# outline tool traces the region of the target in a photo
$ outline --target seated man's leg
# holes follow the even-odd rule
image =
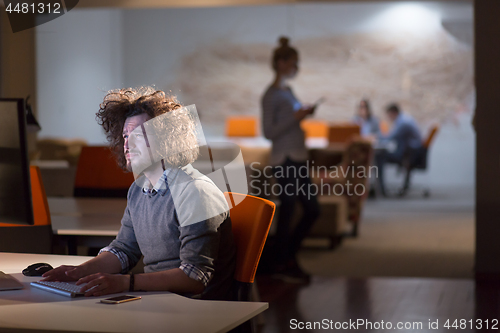
[[[403,159],[403,155],[398,151],[391,153],[386,150],[380,150],[375,153],[375,162],[378,169],[378,181],[380,190],[383,196],[387,196],[384,180],[384,165],[387,163],[400,164]]]
[[[404,167],[406,167],[405,181],[400,195],[404,195],[408,189],[410,185],[411,171],[414,168],[419,165],[425,164],[426,150],[423,146],[418,148],[408,148],[405,154],[405,158],[408,162],[408,165]]]

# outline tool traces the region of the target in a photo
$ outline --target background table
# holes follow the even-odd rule
[[[48,200],[51,218],[53,233],[63,240],[67,245],[69,254],[77,254],[77,245],[84,245],[88,247],[99,248],[108,245],[116,236],[121,226],[121,219],[127,204],[125,199],[99,198],[49,197]]]
[[[268,308],[268,304],[260,302],[237,302],[193,300],[176,294],[165,292],[142,292],[126,293],[143,296],[141,300],[115,305],[103,304],[98,301],[111,296],[72,299],[31,287],[28,283],[41,279],[36,277],[25,277],[19,272],[29,265],[38,262],[46,262],[55,267],[63,264],[78,265],[92,257],[0,253],[0,270],[13,275],[25,285],[25,290],[0,291],[0,332],[37,331],[126,332],[226,332],[260,313]]]

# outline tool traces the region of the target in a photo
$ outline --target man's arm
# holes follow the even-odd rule
[[[121,264],[118,258],[113,254],[109,252],[103,252],[96,257],[78,266],[65,266],[67,265],[60,266],[42,275],[44,281],[75,281],[83,277],[100,272],[114,274],[122,271]]]
[[[128,204],[121,221],[121,228],[115,240],[111,242],[110,246],[103,249],[98,256],[78,266],[68,266],[64,265],[50,271],[42,275],[44,281],[75,281],[86,276],[97,273],[107,273],[114,274],[127,271],[137,263],[140,257],[140,251],[136,240]],[[126,264],[131,267],[123,267],[121,260],[117,257],[121,254],[126,257]],[[108,252],[114,248],[116,253]],[[129,200],[130,191],[126,199]]]
[[[199,294],[203,292],[205,288],[204,284],[187,276],[180,268],[167,270],[158,272],[138,274],[134,275],[134,291],[169,291],[177,293],[184,293]],[[130,275],[117,275],[102,273],[97,273],[85,277],[77,281],[77,285],[87,283],[82,289],[86,296],[100,296],[108,294],[129,291],[130,281]]]
[[[383,141],[398,141],[402,139],[407,131],[407,125],[402,122],[398,122],[400,123],[395,123],[389,134],[386,135],[380,134],[379,138]]]

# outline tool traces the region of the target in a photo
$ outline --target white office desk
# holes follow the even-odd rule
[[[269,304],[258,302],[238,302],[194,300],[166,292],[142,292],[126,293],[143,296],[141,300],[116,305],[102,304],[99,300],[110,296],[73,299],[30,287],[29,283],[41,279],[34,277],[26,277],[19,273],[28,265],[38,262],[46,262],[55,267],[62,264],[77,265],[89,259],[88,257],[0,253],[0,270],[13,275],[25,285],[25,289],[12,291],[0,291],[0,332],[33,332],[40,331],[51,332],[55,331],[74,332],[209,332],[226,332],[267,309]]]

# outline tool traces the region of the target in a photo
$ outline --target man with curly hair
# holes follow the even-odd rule
[[[44,280],[75,281],[79,284],[87,283],[82,288],[86,296],[97,296],[126,291],[166,290],[191,296],[198,295],[205,299],[233,299],[233,277],[235,266],[235,252],[228,207],[223,194],[214,183],[191,166],[199,154],[199,150],[194,121],[188,109],[180,105],[174,97],[165,96],[164,92],[148,88],[124,89],[108,92],[96,117],[104,130],[121,167],[134,173],[135,181],[128,190],[127,207],[121,222],[122,226],[115,240],[109,246],[102,249],[98,256],[78,266],[61,266],[44,274]],[[143,274],[127,274],[140,260],[142,254],[145,266]]]

